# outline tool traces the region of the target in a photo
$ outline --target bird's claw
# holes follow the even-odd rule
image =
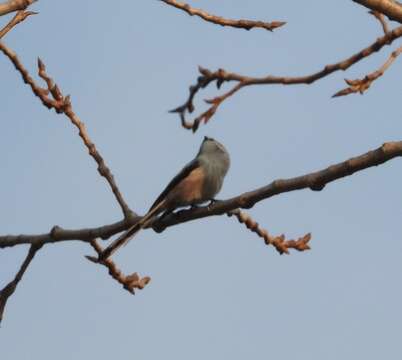
[[[208,210],[211,210],[211,206],[220,201],[221,200],[213,199],[215,198],[211,199],[210,200],[210,201],[208,205],[207,206]]]

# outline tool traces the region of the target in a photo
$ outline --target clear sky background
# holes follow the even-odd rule
[[[258,204],[248,212],[272,234],[285,233],[289,239],[312,232],[311,251],[282,256],[235,220],[222,215],[171,227],[160,235],[146,230],[113,258],[125,272],[152,276],[152,282],[134,297],[111,279],[103,267],[95,266],[83,257],[93,250],[81,241],[46,246],[39,252],[13,297],[9,301],[0,330],[1,358],[5,360],[56,359],[262,359],[400,359],[402,322],[401,159],[397,159],[328,185],[321,193],[306,190],[280,195]],[[16,51],[27,68],[36,75],[36,56],[40,56],[63,91],[71,95],[74,109],[87,126],[90,135],[113,172],[123,194],[133,209],[143,214],[171,178],[196,153],[204,135],[215,137],[229,149],[233,163],[219,198],[227,198],[269,183],[274,179],[302,175],[378,147],[385,141],[401,140],[401,58],[365,94],[331,100],[331,95],[345,86],[342,78],[358,78],[380,66],[399,42],[357,65],[346,73],[337,73],[310,86],[263,86],[246,88],[225,103],[207,126],[202,126],[195,135],[181,128],[177,117],[166,112],[186,100],[188,86],[196,80],[198,65],[254,75],[304,75],[350,55],[382,35],[381,27],[364,9],[351,1],[191,1],[192,5],[226,17],[288,21],[286,26],[272,33],[260,29],[249,31],[218,27],[156,1],[39,1],[33,8],[41,13],[19,25],[4,40]],[[56,224],[68,228],[97,226],[121,220],[121,212],[112,194],[67,118],[46,110],[25,84],[4,55],[0,56],[1,125],[0,140],[0,234],[44,233]],[[0,285],[7,283],[15,274],[28,249],[21,246],[0,251]],[[199,109],[205,109],[201,99],[219,93],[215,87],[203,92],[196,103]]]

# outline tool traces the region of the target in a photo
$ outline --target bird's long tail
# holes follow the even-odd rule
[[[128,230],[115,240],[106,248],[103,251],[99,256],[98,261],[102,261],[107,259],[109,257],[122,246],[127,244],[132,237],[139,231],[147,226],[155,215],[160,212],[164,205],[165,201],[161,201],[158,205],[154,207],[135,224],[131,226]]]

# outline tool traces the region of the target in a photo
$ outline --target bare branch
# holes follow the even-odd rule
[[[39,246],[40,245],[60,242],[73,240],[77,240],[85,242],[89,242],[95,238],[108,239],[112,236],[121,232],[138,222],[142,218],[139,216],[134,216],[127,219],[107,225],[94,228],[87,228],[74,230],[68,229],[64,229],[57,225],[53,227],[49,233],[34,235],[10,235],[0,236],[0,248],[12,247],[17,245],[28,244]]]
[[[384,73],[402,52],[402,47],[401,47],[394,51],[393,51],[387,60],[379,69],[374,72],[367,75],[364,78],[351,80],[349,79],[345,79],[345,82],[350,86],[346,88],[339,91],[332,96],[337,97],[348,95],[354,93],[358,93],[363,94],[367,90],[368,90],[372,83],[384,74]]]
[[[387,16],[390,19],[402,23],[402,6],[399,2],[392,0],[353,0],[353,1],[362,5],[374,11],[377,11]]]
[[[380,23],[382,27],[384,34],[387,34],[389,31],[388,25],[384,15],[381,13],[377,11],[369,11],[369,13],[375,17]]]
[[[98,165],[98,173],[105,178],[109,184],[115,197],[119,204],[126,218],[132,216],[133,214],[124,199],[116,183],[113,175],[110,170],[106,165],[104,160],[96,148],[95,144],[91,141],[87,132],[85,125],[74,112],[70,100],[70,96],[64,96],[57,85],[46,73],[46,69],[44,63],[38,58],[39,76],[46,82],[47,88],[42,88],[38,86],[20,61],[14,51],[8,48],[4,43],[0,42],[0,50],[8,57],[22,77],[25,83],[29,85],[34,93],[48,109],[53,109],[58,113],[64,113],[70,120],[72,124],[76,126],[79,131],[79,135],[87,148],[89,153]]]
[[[0,4],[0,16],[5,15],[9,13],[21,10],[25,10],[26,8],[38,0],[10,0]]]
[[[284,235],[276,236],[272,236],[264,229],[260,227],[258,223],[251,218],[252,217],[241,210],[238,209],[227,212],[228,217],[235,216],[241,224],[245,224],[245,226],[260,237],[264,239],[266,245],[272,245],[281,255],[285,253],[289,255],[289,249],[292,248],[296,250],[301,251],[309,250],[310,248],[308,244],[311,238],[311,234],[307,234],[297,240],[286,240]]]
[[[147,276],[142,278],[136,272],[132,274],[126,276],[119,270],[114,262],[110,258],[103,260],[99,262],[99,256],[102,254],[103,250],[101,246],[94,239],[89,242],[98,255],[97,257],[89,256],[85,256],[89,261],[100,264],[108,268],[110,276],[122,285],[124,289],[125,289],[134,295],[135,293],[134,289],[138,289],[142,290],[151,280],[151,278]]]
[[[14,279],[3,288],[0,292],[0,323],[1,323],[6,304],[9,298],[15,291],[24,274],[34,257],[37,251],[40,249],[41,245],[37,246],[32,244],[27,255],[21,266]]]
[[[402,26],[399,26],[378,39],[370,45],[344,60],[331,64],[326,65],[322,70],[309,75],[294,77],[276,76],[270,75],[263,77],[251,77],[225,71],[223,68],[213,72],[200,66],[199,71],[202,75],[198,77],[196,84],[190,87],[189,96],[185,103],[171,111],[179,114],[181,120],[182,126],[195,132],[202,121],[207,122],[215,113],[217,109],[222,103],[225,100],[237,92],[242,88],[247,86],[256,85],[280,84],[285,85],[296,85],[305,84],[309,85],[337,71],[344,71],[353,65],[383,48],[385,45],[389,45],[396,39],[402,36]],[[200,90],[215,82],[218,88],[225,82],[230,82],[233,81],[237,83],[234,87],[222,95],[206,101],[208,103],[213,105],[210,108],[199,116],[195,118],[193,122],[188,122],[185,117],[187,112],[191,114],[194,110],[194,98]]]
[[[201,9],[192,8],[189,4],[179,2],[175,0],[160,0],[163,2],[174,7],[184,11],[191,16],[197,16],[208,22],[223,26],[227,26],[249,30],[253,28],[262,28],[266,30],[271,31],[286,24],[286,22],[281,21],[265,22],[261,21],[243,20],[245,19],[238,20],[226,19],[222,17],[209,14]]]
[[[396,157],[402,157],[402,141],[385,143],[379,148],[316,172],[293,178],[276,180],[268,185],[223,201],[219,201],[208,206],[194,209],[178,211],[154,222],[152,226],[155,231],[161,232],[168,227],[197,219],[224,214],[239,208],[251,208],[257,203],[265,199],[287,192],[305,189],[317,191],[323,190],[326,184],[371,167],[380,165]],[[34,235],[0,236],[0,248],[4,248],[24,244],[41,245],[63,241],[78,240],[88,242],[95,238],[106,239],[127,229],[142,217],[137,216],[126,220],[96,228],[73,230],[66,230],[57,226],[48,234]]]
[[[38,14],[35,12],[27,11],[23,11],[23,10],[17,13],[4,28],[0,30],[0,39],[1,39],[15,26],[26,19],[28,16]]]
[[[28,253],[19,270],[13,280],[6,285],[0,292],[0,323],[1,323],[6,305],[8,300],[14,293],[26,270],[35,256],[37,251],[42,247],[43,243],[39,244],[35,244],[31,245]],[[117,281],[128,291],[133,294],[135,294],[135,289],[142,289],[151,281],[150,277],[145,277],[141,278],[136,272],[125,277],[110,258],[100,263],[109,269],[109,274]],[[101,246],[93,239],[90,243],[94,250],[99,254],[102,250]],[[96,257],[86,256],[89,261],[97,262],[98,258]]]
[[[174,213],[167,216],[153,224],[154,230],[160,232],[166,228],[181,223],[210,216],[221,215],[238,208],[251,208],[257,203],[263,200],[284,193],[304,189],[310,189],[314,191],[321,191],[329,183],[342,178],[371,167],[380,165],[396,157],[402,157],[402,141],[384,143],[381,147],[345,161],[328,167],[322,170],[293,178],[276,180],[266,186],[257,189],[223,201],[219,201],[208,206],[190,210],[185,210]]]

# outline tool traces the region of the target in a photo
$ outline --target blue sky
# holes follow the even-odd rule
[[[248,212],[272,234],[285,233],[289,239],[312,232],[311,252],[280,256],[235,220],[225,216],[209,218],[173,227],[159,235],[146,230],[114,257],[122,270],[152,276],[152,283],[133,298],[108,276],[105,270],[88,262],[83,256],[92,252],[89,246],[79,241],[47,246],[40,251],[7,307],[0,331],[0,347],[4,359],[130,359],[267,359],[400,358],[401,311],[402,293],[400,283],[402,246],[401,239],[401,159],[397,159],[330,184],[322,192],[300,191],[277,196],[258,204]],[[304,75],[348,56],[373,42],[383,31],[375,20],[353,1],[337,2],[193,1],[193,5],[226,17],[288,21],[286,26],[272,33],[261,30],[244,31],[212,25],[155,1],[82,2],[74,0],[64,3],[41,0],[32,8],[41,13],[19,25],[4,39],[34,75],[37,55],[65,93],[71,94],[73,106],[115,176],[123,194],[133,209],[142,214],[177,171],[194,156],[204,135],[215,137],[229,149],[233,163],[219,198],[228,198],[268,183],[274,179],[302,175],[375,148],[387,141],[400,140],[400,58],[365,95],[331,99],[331,95],[345,86],[342,78],[358,78],[382,65],[398,42],[360,63],[345,73],[337,73],[310,86],[265,86],[245,88],[221,106],[214,118],[194,135],[180,127],[177,117],[166,112],[186,100],[188,86],[196,80],[198,64],[213,69],[222,68],[250,75]],[[0,192],[0,234],[45,233],[55,224],[68,228],[96,226],[120,220],[122,213],[68,119],[44,108],[23,83],[5,56],[0,56],[2,107],[1,113],[0,158],[2,173]],[[28,248],[16,247],[0,251],[0,284],[11,280]],[[218,94],[213,86],[202,93],[195,105],[204,110],[202,99]]]

